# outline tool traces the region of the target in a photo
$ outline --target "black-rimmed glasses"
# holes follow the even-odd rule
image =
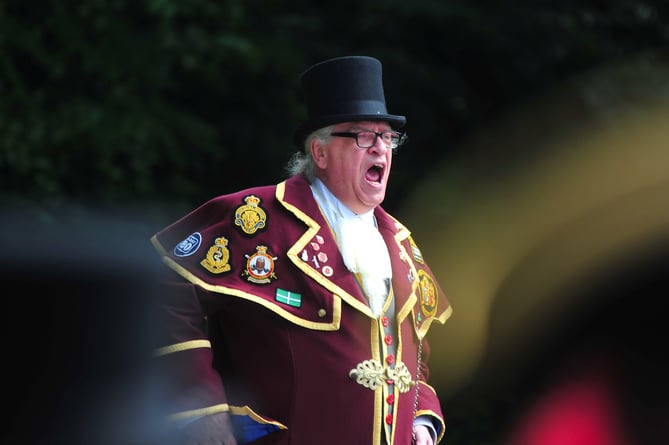
[[[395,149],[404,144],[407,138],[406,134],[392,131],[383,132],[365,131],[361,131],[359,132],[334,132],[330,133],[331,136],[352,138],[356,140],[356,143],[359,148],[364,149],[369,148],[375,145],[378,136],[388,149]]]

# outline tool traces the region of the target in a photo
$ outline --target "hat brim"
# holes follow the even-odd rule
[[[300,124],[295,130],[293,139],[295,144],[300,148],[302,148],[305,138],[312,132],[318,129],[334,124],[345,122],[374,121],[387,121],[393,130],[400,130],[406,123],[406,116],[383,114],[345,114],[341,115],[321,116],[309,119]]]

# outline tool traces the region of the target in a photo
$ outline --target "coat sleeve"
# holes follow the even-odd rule
[[[171,420],[183,422],[208,414],[228,411],[227,399],[220,376],[213,366],[213,357],[211,343],[206,332],[206,293],[167,268],[165,272],[160,278],[157,291],[158,310],[156,333],[155,365],[160,387],[158,391],[164,398],[160,400],[161,407]]]
[[[430,346],[427,338],[423,338],[422,345],[420,367],[420,376],[418,388],[418,404],[416,413],[416,417],[422,416],[426,416],[431,419],[432,423],[435,428],[437,436],[437,443],[442,440],[445,430],[445,423],[439,399],[434,388],[428,383],[429,375],[429,369],[428,364],[430,353]]]

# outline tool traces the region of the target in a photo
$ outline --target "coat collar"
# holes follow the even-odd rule
[[[278,184],[276,190],[276,199],[288,211],[305,224],[305,231],[288,251],[287,255],[291,262],[308,276],[358,310],[369,316],[374,317],[365,297],[351,273],[345,267],[333,235],[311,192],[306,178],[298,174]],[[393,286],[397,317],[400,321],[408,315],[416,301],[417,284],[413,278],[416,272],[409,255],[402,244],[411,233],[400,223],[379,206],[374,212],[379,229],[388,247],[393,273]],[[314,250],[325,255],[328,260],[326,265],[304,260],[304,257],[318,256]]]

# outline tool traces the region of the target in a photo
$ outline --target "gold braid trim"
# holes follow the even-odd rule
[[[230,411],[230,406],[226,403],[218,404],[218,405],[176,413],[168,416],[168,420],[173,422],[183,420],[194,418],[198,418],[207,415]]]
[[[171,345],[165,347],[157,348],[154,352],[154,356],[161,356],[177,352],[179,352],[191,349],[206,348],[211,348],[211,344],[209,340],[191,340],[193,341],[188,341]]]

